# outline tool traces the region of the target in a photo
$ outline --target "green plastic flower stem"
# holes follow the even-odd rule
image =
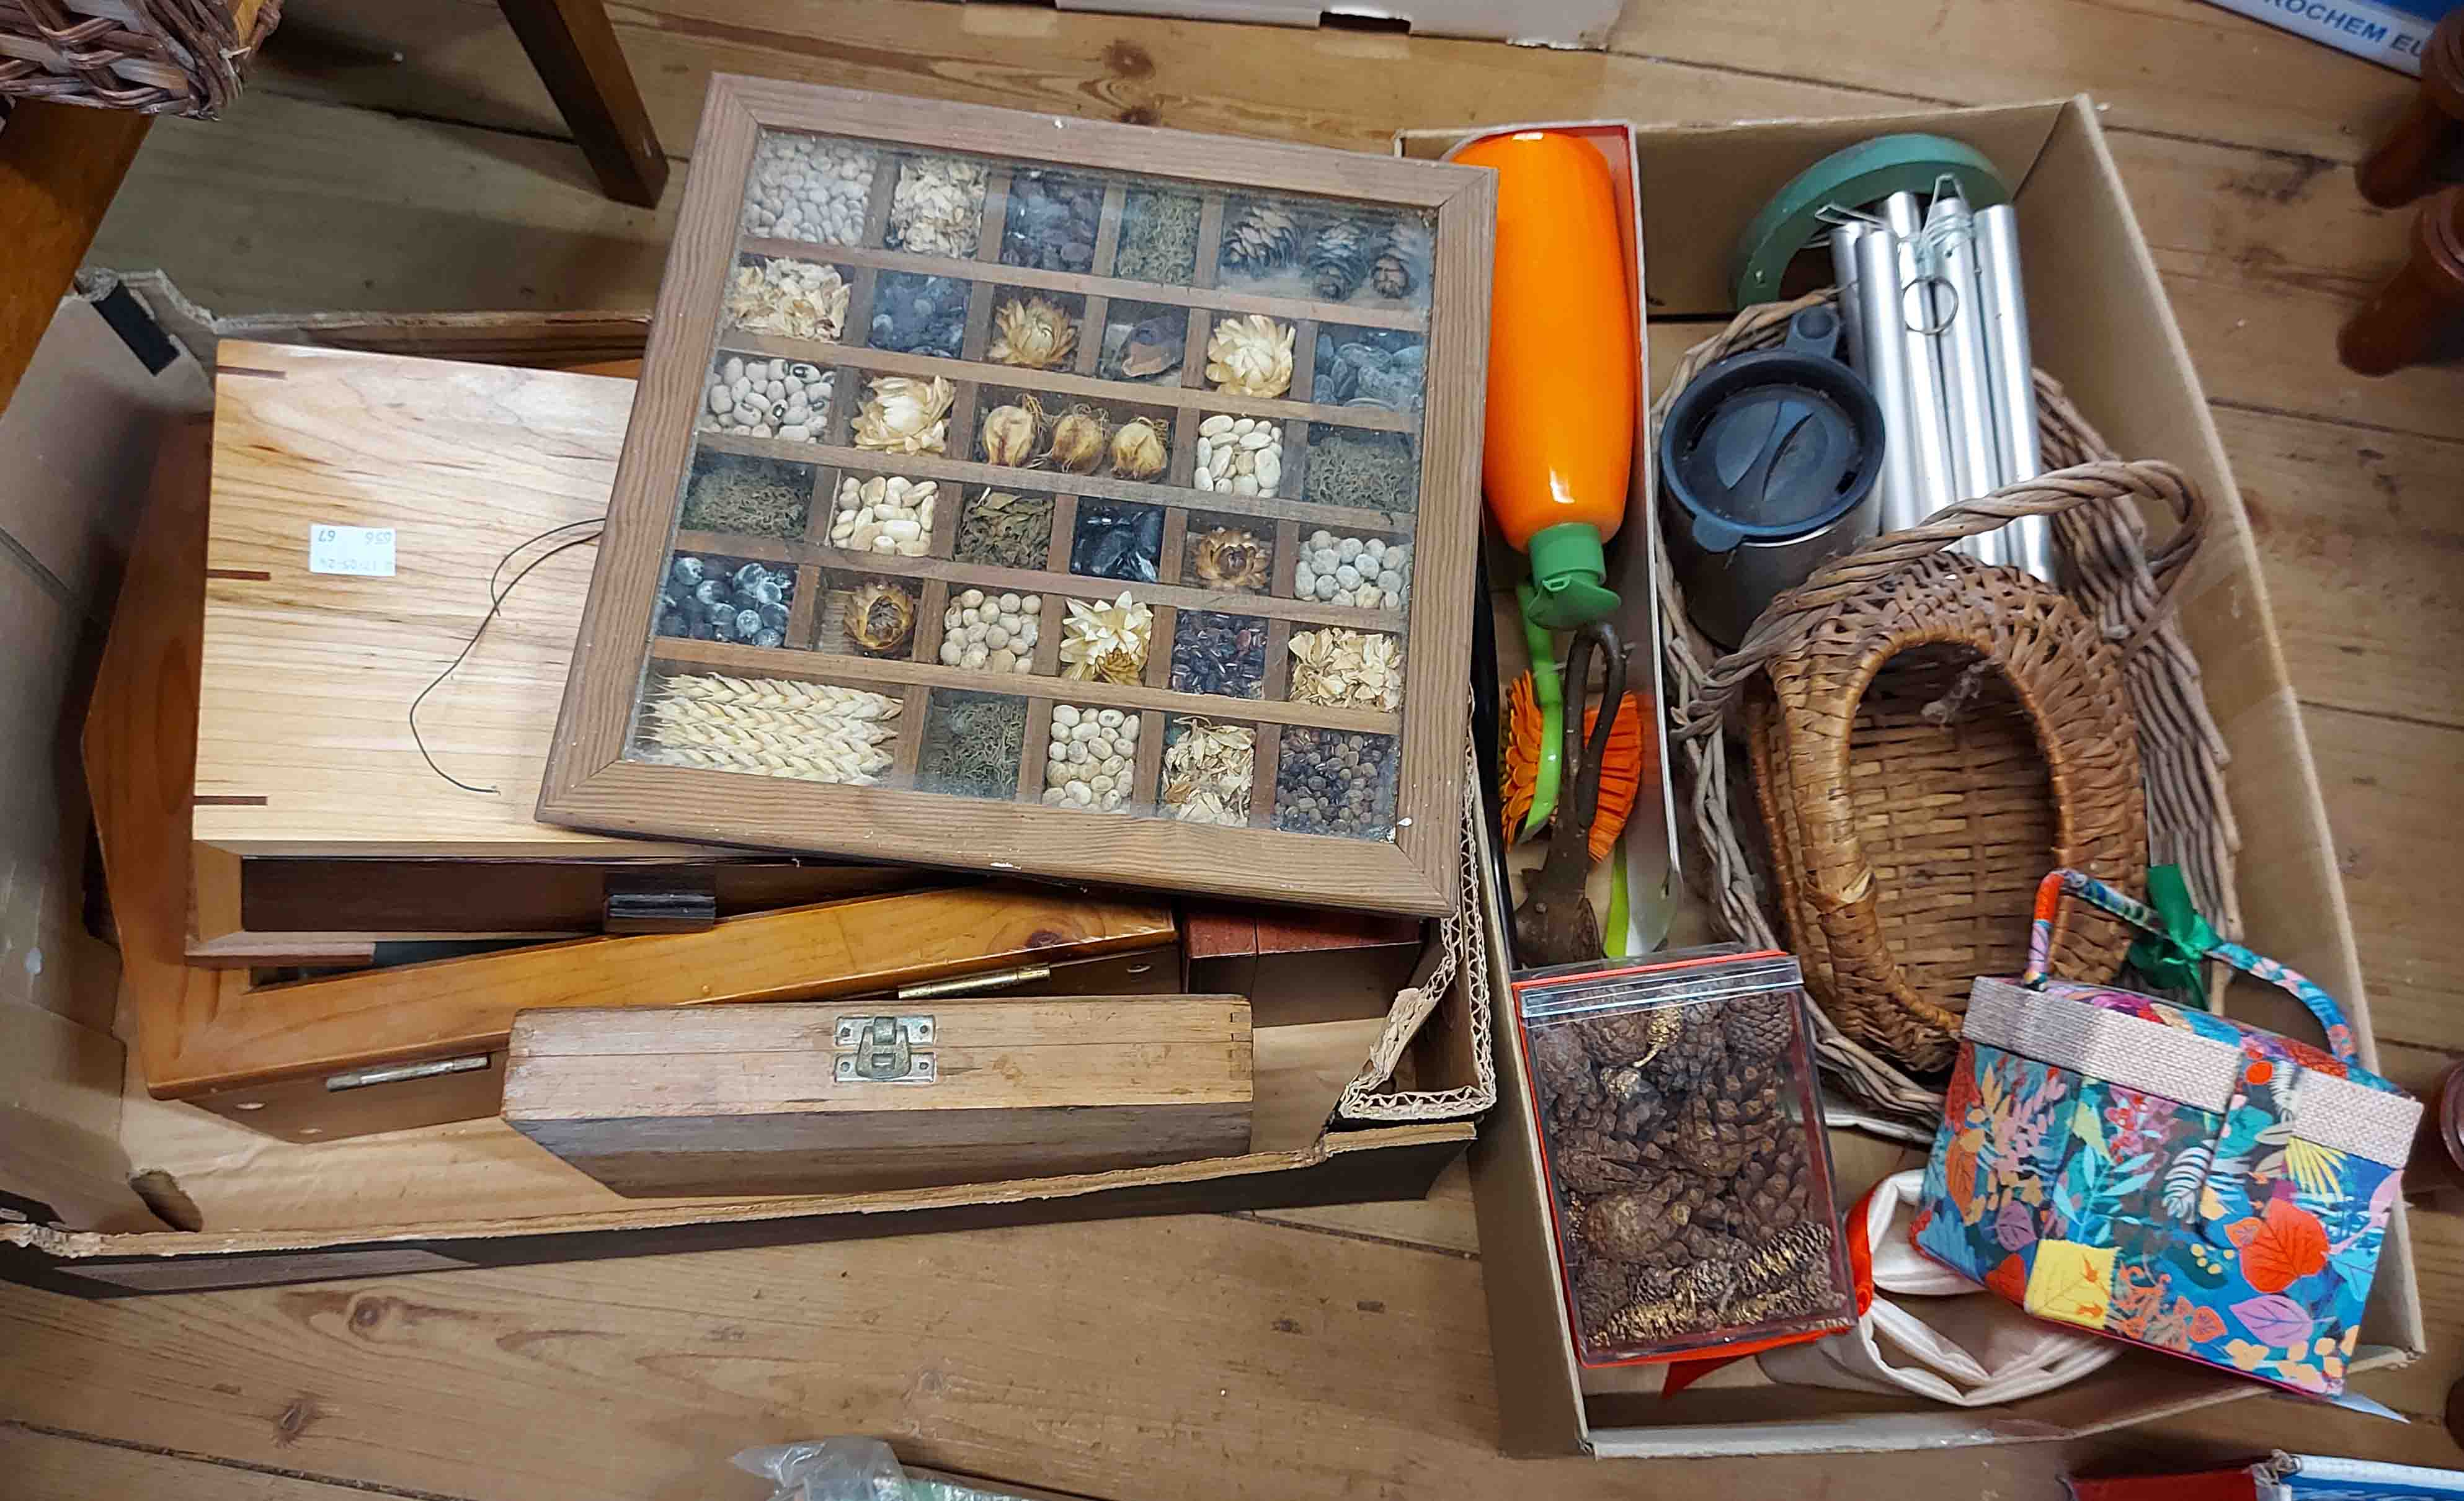
[[[1625,958],[1629,952],[1629,894],[1625,847],[1625,833],[1621,832],[1610,859],[1611,876],[1610,896],[1604,927],[1605,958]]]
[[[1552,634],[1531,619],[1530,607],[1536,595],[1527,582],[1517,585],[1520,617],[1525,633],[1536,700],[1543,719],[1532,801],[1522,827],[1514,835],[1517,843],[1546,825],[1557,805],[1562,768],[1563,720],[1563,693]]]

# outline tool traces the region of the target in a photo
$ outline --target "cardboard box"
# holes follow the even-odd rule
[[[1509,7],[1476,0],[1057,0],[1057,8],[1064,11],[1280,25],[1314,30],[1332,21],[1334,28],[1503,41],[1513,44],[1590,51],[1603,47],[1620,13],[1623,0],[1519,0]]]
[[[2016,190],[2035,358],[2123,455],[2167,459],[2197,480],[2211,506],[2206,541],[2178,591],[2181,621],[2201,665],[2209,705],[2230,747],[2229,792],[2245,817],[2237,877],[2244,918],[2257,947],[2307,973],[2345,1003],[2365,1062],[2376,1058],[2358,959],[2311,759],[2276,636],[2250,526],[2189,358],[2088,99],[1854,119],[1640,129],[1636,136],[1645,229],[1662,225],[1651,244],[1648,306],[1668,324],[1650,341],[1661,370],[1731,314],[1726,266],[1732,237],[1775,189],[1822,155],[1881,132],[1914,130],[1951,135],[1986,152]],[[2134,1349],[2101,1373],[2056,1392],[1994,1409],[1957,1411],[1922,1401],[1776,1385],[1743,1360],[1670,1400],[1659,1395],[1660,1368],[1586,1372],[1577,1367],[1557,1278],[1529,1090],[1510,1015],[1494,1027],[1501,1104],[1472,1159],[1505,1448],[1511,1452],[1657,1457],[1897,1449],[2072,1437],[2128,1425],[2265,1389],[2195,1364]],[[2414,1360],[2426,1345],[2408,1224],[2400,1204],[2388,1232],[2355,1372]],[[1836,1132],[1833,1144],[1845,1199],[1922,1155]],[[2243,984],[2227,995],[2229,1013],[2294,1036],[2317,1037],[2305,1014],[2281,993]],[[1459,128],[1399,135],[1397,150],[1434,156],[1474,132]],[[1651,524],[1652,492],[1633,494],[1631,525]],[[1505,954],[1497,952],[1495,984],[1506,993]]]
[[[72,762],[52,766],[58,721],[77,715],[96,642],[77,653],[78,619],[108,617],[107,589],[82,587],[62,607],[51,583],[0,556],[0,599],[63,621],[31,661],[46,670],[23,684],[0,680],[0,723],[30,731],[0,741],[0,783],[45,789],[36,823],[70,830],[43,879],[12,885],[0,911],[9,928],[51,931],[39,984],[17,989],[15,961],[0,993],[0,1277],[89,1297],[837,1240],[1014,1224],[1420,1197],[1474,1135],[1461,1118],[1356,1129],[1334,1120],[1337,1105],[1387,1027],[1384,1003],[1256,1029],[1254,1134],[1246,1154],[1156,1167],[896,1192],[630,1203],[575,1172],[495,1119],[470,1120],[317,1145],[274,1142],[189,1106],[149,1099],[125,1055],[134,1031],[112,1016],[117,959],[78,931],[75,900],[88,813]],[[154,449],[159,414],[120,390],[182,383],[183,411],[196,411],[204,375],[184,353],[149,380],[91,309],[72,304],[61,316],[76,336],[47,346],[24,389],[67,386],[99,392],[77,429],[0,423],[0,474],[68,479],[8,491],[0,529],[41,543],[54,535],[105,550],[133,534],[144,486],[128,482]],[[330,315],[304,320],[247,320],[249,337],[404,352],[619,360],[639,349],[644,323],[621,317],[495,315],[381,318]],[[1459,981],[1417,1033],[1396,1072],[1396,1091],[1476,1093],[1461,1115],[1485,1107],[1472,987]],[[155,487],[205,484],[208,431],[194,418],[165,435]],[[147,301],[206,340],[240,331],[183,305],[158,282]],[[66,439],[90,434],[113,464],[70,465]],[[55,465],[43,470],[25,456],[39,436]]]
[[[1639,790],[1622,847],[1629,890],[1628,949],[1633,953],[1655,949],[1665,941],[1679,898],[1681,857],[1663,716],[1655,711],[1664,698],[1661,658],[1654,647],[1659,610],[1658,583],[1643,535],[1630,524],[1607,541],[1608,584],[1619,594],[1622,611],[1612,623],[1629,649],[1628,692],[1642,702],[1644,723],[1654,739],[1644,787]],[[1625,121],[1584,121],[1520,123],[1470,131],[1458,128],[1400,131],[1395,137],[1396,150],[1409,156],[1442,156],[1477,138],[1517,129],[1548,129],[1576,135],[1601,151],[1619,200],[1621,222],[1633,225],[1625,246],[1639,348],[1648,340],[1646,279],[1636,128]],[[1530,665],[1514,587],[1529,572],[1491,521],[1485,550],[1492,639],[1500,670],[1501,693]],[[1649,439],[1651,390],[1639,385],[1629,495],[1653,493],[1656,454]],[[1515,873],[1536,872],[1545,857],[1545,843],[1534,839],[1506,851],[1506,862]],[[1592,872],[1590,894],[1595,913],[1610,911],[1611,875],[1605,860]]]

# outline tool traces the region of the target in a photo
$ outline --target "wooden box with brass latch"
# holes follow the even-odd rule
[[[143,1078],[155,1097],[186,1100],[252,1129],[287,1139],[313,1141],[492,1115],[498,1110],[506,1039],[517,1012],[550,1007],[656,1009],[734,1002],[782,1002],[875,996],[909,1001],[987,991],[1011,996],[1165,992],[1179,985],[1178,928],[1169,907],[1134,899],[997,883],[878,896],[724,919],[703,931],[581,939],[264,984],[247,971],[185,966],[162,975],[178,982],[138,993]]]
[[[513,1026],[502,1109],[506,1122],[577,1169],[625,1196],[815,1194],[1031,1179],[1242,1155],[1249,1149],[1253,1094],[1251,1014],[1242,997],[1169,995],[1013,1000],[982,998],[899,1002],[895,1012],[841,1003],[648,1010],[567,1009],[522,1012]]]

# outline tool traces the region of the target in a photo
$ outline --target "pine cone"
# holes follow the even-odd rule
[[[1585,1211],[1580,1222],[1580,1238],[1595,1253],[1643,1269],[1670,1271],[1683,1266],[1686,1258],[1683,1238],[1695,1214],[1710,1198],[1710,1184],[1689,1175],[1670,1174],[1644,1181],[1639,1187],[1599,1199]]]
[[[1783,1130],[1769,1151],[1749,1161],[1738,1173],[1724,1202],[1733,1216],[1749,1224],[1771,1229],[1789,1228],[1804,1218],[1811,1183],[1808,1151],[1802,1135]]]
[[[1551,1142],[1551,1160],[1556,1178],[1562,1186],[1575,1193],[1614,1193],[1630,1187],[1641,1181],[1639,1151],[1633,1143],[1595,1129],[1562,1130]]]
[[[1606,1103],[1615,1111],[1615,1131],[1632,1138],[1647,1135],[1667,1113],[1667,1099],[1642,1067],[1630,1065],[1609,1070],[1597,1075]]]
[[[1250,203],[1235,219],[1225,234],[1219,259],[1224,267],[1256,275],[1270,271],[1291,260],[1296,247],[1296,227],[1292,214],[1270,203]]]
[[[1663,1089],[1673,1092],[1691,1091],[1726,1071],[1728,1061],[1720,1006],[1697,1004],[1657,1008],[1647,1016],[1668,1011],[1677,1018],[1674,1037],[1653,1059],[1652,1070]],[[1663,1029],[1668,1025],[1663,1018],[1659,1024]]]
[[[1607,1013],[1586,1019],[1574,1027],[1591,1057],[1603,1071],[1629,1066],[1650,1064],[1679,1037],[1683,1020],[1682,1007],[1655,1006],[1640,1010]]]
[[[1805,1293],[1809,1302],[1825,1300],[1836,1293],[1827,1263],[1833,1244],[1833,1231],[1827,1224],[1805,1223],[1779,1232],[1743,1260],[1738,1268],[1737,1291],[1743,1295],[1792,1290]]]
[[[1374,291],[1379,296],[1390,298],[1403,298],[1413,292],[1416,279],[1409,264],[1391,245],[1375,257],[1370,269],[1370,281]]]
[[[1596,1330],[1609,1323],[1617,1312],[1635,1297],[1631,1272],[1622,1263],[1603,1258],[1590,1258],[1581,1263],[1574,1275],[1574,1299],[1578,1326],[1586,1330]]]
[[[1372,226],[1355,219],[1337,219],[1321,230],[1311,246],[1309,260],[1318,297],[1340,301],[1350,298],[1369,273],[1373,259],[1384,250],[1387,237]]]
[[[1573,1027],[1555,1026],[1531,1030],[1531,1059],[1535,1087],[1551,1115],[1569,1118],[1600,1101],[1599,1080],[1587,1052]]]
[[[1723,1008],[1727,1042],[1733,1054],[1744,1059],[1778,1060],[1786,1057],[1794,1038],[1795,997],[1793,992],[1740,998],[1727,1003]]]
[[[1775,1073],[1768,1064],[1755,1064],[1732,1069],[1709,1080],[1687,1100],[1682,1128],[1671,1144],[1694,1171],[1715,1179],[1727,1179],[1742,1170],[1749,1161],[1770,1151],[1785,1123]]]

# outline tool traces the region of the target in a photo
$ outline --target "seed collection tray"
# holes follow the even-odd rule
[[[569,824],[1411,912],[1444,911],[1454,889],[1486,301],[1489,179],[1467,169],[726,77],[715,82],[542,798],[541,818]]]

